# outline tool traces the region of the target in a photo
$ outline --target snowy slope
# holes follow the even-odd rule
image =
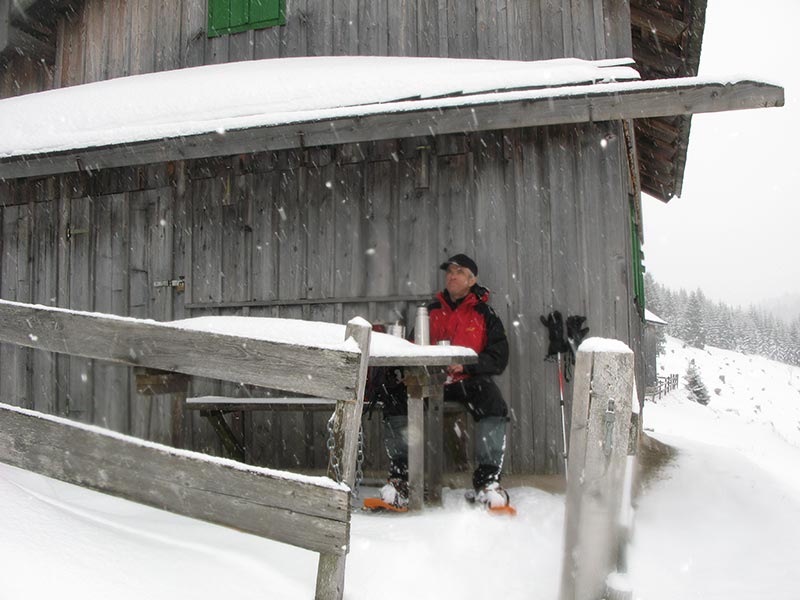
[[[800,402],[800,369],[710,348],[704,351],[681,347],[680,341],[669,339],[663,372],[684,374],[687,361],[694,358],[713,397],[707,408],[687,401],[683,389],[644,407],[644,420],[650,434],[678,448],[678,455],[639,498],[629,577],[636,598],[644,600],[704,599],[749,600],[756,598],[787,600],[800,598],[800,580],[794,564],[800,553],[800,495],[798,409]],[[101,495],[0,464],[0,598],[7,600],[50,598],[211,599],[224,595],[243,599],[313,598],[316,554]],[[564,497],[529,487],[510,490],[521,514],[515,519],[493,518],[465,506],[459,489],[446,492],[444,507],[413,516],[354,514],[345,596],[348,600],[428,598],[501,598],[505,600],[556,599],[560,574]]]

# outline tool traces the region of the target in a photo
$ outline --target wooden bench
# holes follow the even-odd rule
[[[0,300],[0,342],[123,364],[215,378],[311,395],[325,395],[335,399],[333,430],[334,455],[339,464],[340,482],[257,468],[155,444],[59,418],[0,404],[0,461],[58,479],[184,515],[227,526],[320,552],[316,589],[316,599],[342,599],[346,558],[350,545],[350,493],[355,479],[357,444],[369,355],[371,326],[360,318],[348,323],[344,336],[357,342],[341,349],[320,348],[187,329],[164,323],[16,303]],[[169,378],[156,374],[147,385],[152,389],[167,385]]]
[[[215,396],[201,396],[197,397],[187,397],[183,405],[187,410],[198,411],[213,427],[228,456],[237,460],[245,461],[246,449],[244,444],[232,429],[225,418],[226,414],[241,412],[266,411],[332,412],[337,402],[333,399],[313,397],[282,397],[242,398]],[[463,414],[468,411],[463,404],[456,402],[443,402],[444,415]],[[427,460],[429,468],[434,462],[443,463],[444,457],[429,455]],[[457,452],[454,441],[447,450],[454,456]],[[383,407],[379,401],[371,408],[380,412]],[[428,428],[430,436],[437,435],[432,426]],[[437,494],[435,490],[429,495],[429,499],[437,498]],[[430,471],[426,477],[426,481],[431,481]],[[430,446],[436,447],[435,443]]]

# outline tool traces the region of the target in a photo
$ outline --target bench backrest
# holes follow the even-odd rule
[[[353,400],[361,356],[361,352],[296,346],[292,344],[184,329],[165,323],[18,303],[0,300],[0,341],[38,349],[135,366],[141,366],[337,399]]]
[[[343,554],[349,542],[349,489],[326,478],[311,478],[257,468],[247,468],[240,463],[152,443],[52,416],[0,404],[0,461],[30,471],[161,509],[324,553]]]

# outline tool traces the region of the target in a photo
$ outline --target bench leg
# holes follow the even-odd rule
[[[315,600],[341,600],[343,596],[346,556],[347,555],[320,554],[319,558],[315,596]]]
[[[230,428],[224,418],[224,413],[218,409],[211,411],[201,411],[202,415],[207,418],[210,423],[219,437],[227,454],[233,459],[243,463],[245,457],[245,451],[244,447]]]
[[[427,412],[425,424],[425,457],[426,469],[425,478],[428,489],[428,503],[439,506],[442,502],[443,460],[443,385],[431,385],[427,406]]]
[[[408,471],[409,493],[409,510],[418,511],[423,509],[424,481],[424,410],[422,392],[420,386],[408,386]]]

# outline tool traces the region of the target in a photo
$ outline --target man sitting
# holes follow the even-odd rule
[[[428,307],[431,345],[445,340],[454,345],[472,348],[478,355],[478,363],[469,365],[456,364],[448,366],[448,378],[444,387],[444,401],[457,401],[465,405],[476,421],[475,470],[473,474],[474,493],[467,493],[468,499],[495,508],[508,505],[508,494],[500,485],[505,445],[508,409],[501,392],[491,377],[501,374],[507,366],[509,353],[508,341],[502,322],[488,303],[489,291],[477,283],[478,267],[474,260],[463,254],[456,254],[439,266],[445,273],[445,288]],[[396,508],[404,509],[408,502],[408,426],[406,389],[401,380],[402,374],[399,369],[390,371],[378,393],[384,405],[384,426],[386,450],[390,460],[389,482],[381,489],[381,500]]]

